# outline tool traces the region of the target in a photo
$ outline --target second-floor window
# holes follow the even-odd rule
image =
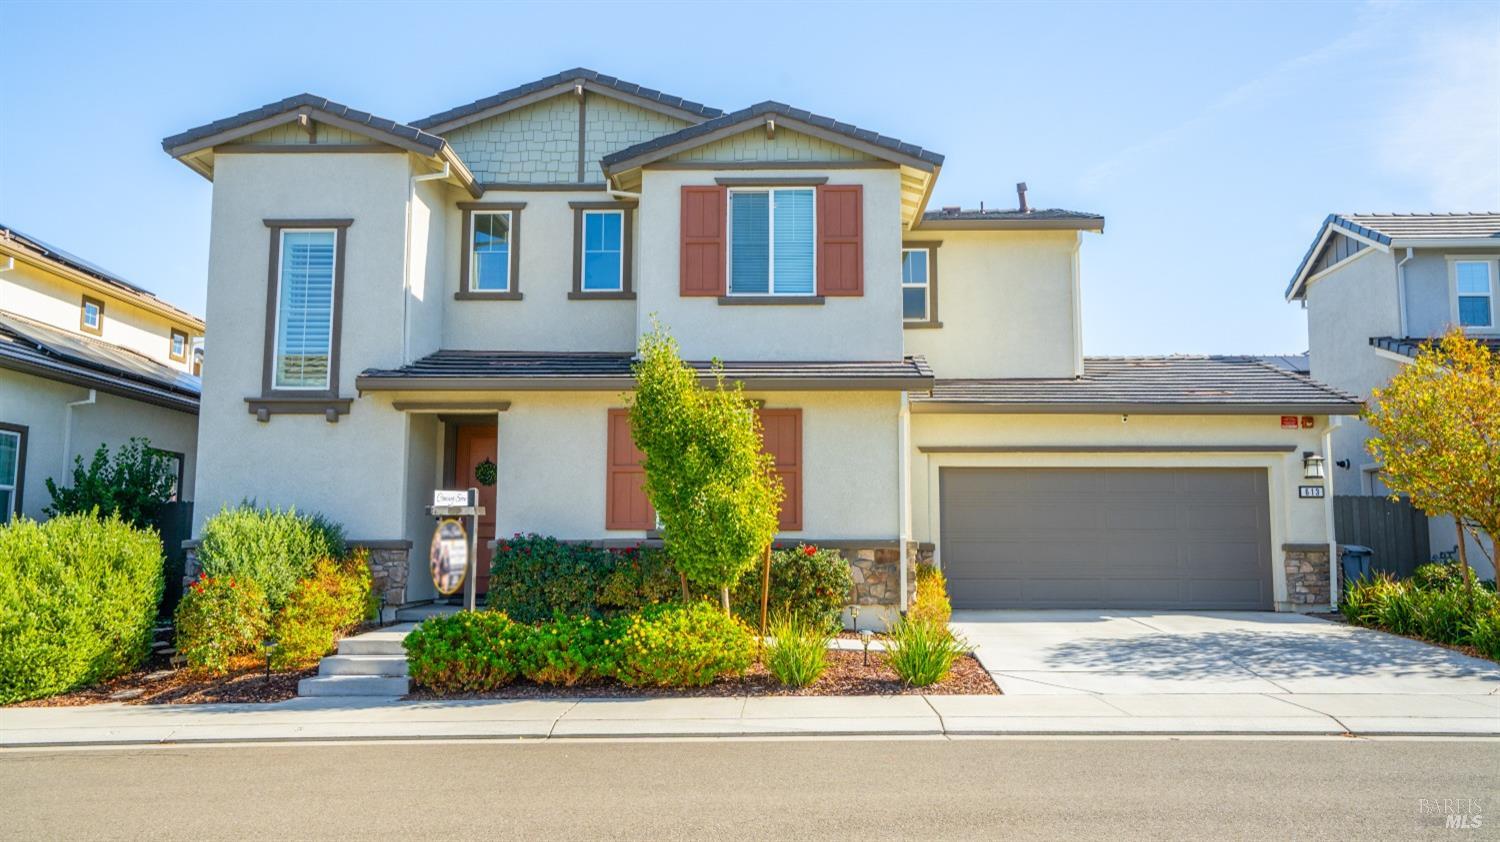
[[[930,298],[929,294],[930,266],[930,254],[927,248],[908,248],[902,250],[902,262],[901,279],[904,321],[927,321],[930,317]]]
[[[187,353],[188,339],[185,332],[173,329],[170,338],[170,351],[169,355],[172,360],[181,362],[185,362],[187,358]]]
[[[807,188],[730,190],[729,195],[729,278],[728,291],[730,295],[813,295],[816,288],[815,275],[816,243],[815,220],[815,190]]]
[[[582,268],[581,287],[583,292],[623,292],[624,262],[623,229],[624,210],[588,210],[583,212],[582,226],[583,240],[580,246],[582,250]]]
[[[475,212],[473,218],[473,234],[471,246],[471,270],[470,289],[475,291],[498,292],[510,292],[510,262],[512,211]]]
[[[330,364],[333,336],[336,231],[331,229],[300,229],[281,231],[275,354],[272,385],[274,389],[303,390],[326,390],[330,388]]]
[[[1489,261],[1456,261],[1454,266],[1459,324],[1464,327],[1490,328],[1495,326],[1493,264]]]
[[[104,308],[104,301],[85,296],[82,300],[80,319],[80,330],[95,334],[102,334],[102,323]]]

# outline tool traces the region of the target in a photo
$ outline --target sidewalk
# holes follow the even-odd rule
[[[99,744],[143,744],[243,741],[453,738],[509,738],[513,739],[884,735],[899,736],[1060,735],[1405,735],[1500,736],[1500,696],[1319,694],[1279,695],[1157,695],[999,696],[742,697],[551,700],[402,701],[387,699],[303,698],[272,704],[165,706],[100,705],[70,708],[17,708],[0,710],[0,747]]]

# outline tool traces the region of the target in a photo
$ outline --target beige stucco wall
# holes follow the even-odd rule
[[[1265,469],[1268,473],[1273,578],[1277,603],[1286,600],[1281,548],[1283,544],[1327,544],[1331,536],[1331,498],[1299,499],[1297,486],[1312,483],[1302,478],[1302,451],[1322,452],[1328,418],[1318,416],[1314,429],[1282,430],[1277,416],[1206,416],[1130,415],[1127,422],[1114,415],[938,414],[916,412],[911,416],[913,539],[937,544],[937,559],[941,564],[939,473],[943,467],[1126,467],[1151,468],[1236,467]],[[1092,446],[1246,446],[1253,445],[1292,446],[1291,452],[1146,452],[1142,453],[1050,452],[924,453],[922,447],[1006,447],[1052,445],[1069,448]]]
[[[578,201],[607,201],[611,197],[599,190],[576,191],[486,192],[481,202],[525,202],[520,214],[520,262],[517,279],[522,300],[454,300],[458,290],[464,244],[462,214],[455,201],[447,206],[445,224],[447,245],[445,276],[441,286],[445,309],[442,347],[450,349],[545,351],[630,351],[635,348],[636,300],[570,300],[574,253],[574,211],[568,203]],[[640,282],[639,248],[636,253],[636,285]],[[643,231],[637,226],[636,243],[642,242]]]
[[[680,297],[680,188],[685,185],[714,185],[716,176],[745,177],[744,170],[645,170],[638,216],[640,235],[637,311],[643,323],[655,313],[677,338],[686,359],[706,359],[716,356],[728,360],[895,360],[902,355],[900,280],[900,187],[897,169],[776,170],[755,171],[756,176],[827,176],[830,184],[861,184],[864,188],[864,296],[827,298],[825,305],[724,306],[711,297]]]
[[[71,417],[66,404],[87,399],[89,389],[7,370],[0,370],[0,422],[28,427],[21,512],[38,519],[51,501],[45,482],[49,477],[62,486],[70,485],[74,456],[82,456],[86,464],[100,444],[107,444],[112,452],[136,435],[147,438],[153,447],[185,454],[183,500],[195,500],[194,477],[197,442],[197,419],[194,415],[97,392],[94,404],[74,407]]]
[[[1069,377],[1077,375],[1081,344],[1076,316],[1077,256],[1081,234],[1070,231],[918,231],[904,238],[909,242],[936,241],[939,328],[904,329],[906,353],[925,355],[938,378]]]
[[[191,344],[193,337],[202,337],[202,332],[183,323],[176,322],[96,288],[90,288],[17,258],[13,268],[0,270],[0,308],[63,330],[96,338],[140,353],[164,365],[183,371],[191,371]],[[85,295],[105,302],[102,335],[83,334],[80,328],[82,299]],[[170,337],[173,327],[189,335],[189,346],[185,361],[170,359]]]

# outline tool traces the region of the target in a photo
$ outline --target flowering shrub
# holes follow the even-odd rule
[[[753,661],[754,645],[750,630],[743,624],[708,602],[699,602],[689,606],[669,605],[651,607],[626,618],[617,676],[622,683],[631,686],[690,687],[707,685],[720,675],[743,672]]]
[[[268,607],[264,591],[253,580],[203,575],[189,586],[178,606],[175,617],[176,647],[191,669],[220,675],[227,672],[232,658],[254,652],[262,643],[268,630]]]
[[[848,563],[837,550],[799,543],[798,547],[773,550],[772,557],[768,611],[772,613],[782,612],[797,615],[809,622],[825,624],[832,630],[841,627],[841,610],[849,603],[853,585]],[[740,578],[733,592],[732,605],[735,614],[753,627],[759,627],[763,564],[758,564]]]
[[[342,527],[318,515],[301,514],[294,509],[259,509],[249,503],[232,509],[224,508],[204,523],[199,553],[201,571],[211,577],[233,576],[237,579],[251,579],[263,589],[272,610],[279,610],[300,581],[312,575],[314,566],[319,559],[342,557],[345,553]]]
[[[282,669],[304,666],[331,652],[337,638],[372,615],[375,606],[366,551],[358,551],[347,559],[324,559],[316,562],[312,576],[300,581],[281,610],[276,614],[273,624],[277,645],[272,654],[272,666]]]
[[[680,578],[663,549],[655,548],[630,548],[611,552],[611,564],[597,595],[597,605],[605,611],[625,611],[638,610],[647,606],[675,601],[680,598]]]
[[[530,630],[497,611],[463,611],[447,616],[427,618],[404,639],[409,674],[413,682],[436,692],[478,692],[495,689],[511,682],[519,672],[519,658],[525,647]]]
[[[624,624],[622,620],[601,620],[587,617],[558,618],[530,630],[518,655],[519,669],[526,678],[540,684],[571,686],[592,682],[613,676],[617,667]]]
[[[486,606],[506,613],[518,622],[537,623],[558,616],[598,616],[670,600],[678,594],[678,578],[662,550],[636,548],[614,551],[588,545],[564,543],[550,536],[518,534],[498,543],[492,565]]]

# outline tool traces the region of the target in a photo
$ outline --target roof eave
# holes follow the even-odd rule
[[[39,270],[58,274],[91,290],[120,299],[176,323],[204,332],[207,328],[204,320],[155,297],[123,288],[46,255],[38,254],[12,240],[0,239],[0,252],[36,266]]]
[[[481,377],[361,375],[356,378],[356,388],[361,392],[418,391],[614,391],[633,388],[635,378],[628,376]],[[933,378],[916,375],[905,377],[833,377],[825,378],[736,376],[726,373],[725,381],[742,384],[746,389],[773,391],[892,391],[927,392],[933,387]],[[700,383],[713,383],[712,373],[699,374]]]
[[[199,399],[187,396],[162,387],[156,387],[97,372],[68,362],[15,357],[9,354],[0,353],[0,367],[46,379],[94,389],[110,394],[152,405],[196,415],[199,413]]]
[[[1104,229],[1104,217],[1099,217],[1072,219],[942,219],[922,220],[912,229],[916,231],[939,230],[1055,230],[1088,231],[1102,233]]]
[[[990,401],[948,401],[933,399],[913,401],[911,407],[912,413],[1025,414],[1128,414],[1151,415],[1358,415],[1364,404],[1357,402],[1299,404],[1273,403],[1197,403],[1133,402],[1012,402]]]
[[[1488,248],[1500,251],[1500,238],[1491,237],[1464,238],[1460,237],[1407,237],[1403,238],[1391,238],[1390,247],[1395,248]]]
[[[413,122],[413,126],[435,134],[442,134],[458,128],[498,116],[575,90],[580,86],[588,92],[610,97],[665,116],[696,124],[712,118],[647,98],[634,95],[581,76],[575,76],[545,88],[512,97],[469,113],[460,113],[466,106],[441,112]]]

